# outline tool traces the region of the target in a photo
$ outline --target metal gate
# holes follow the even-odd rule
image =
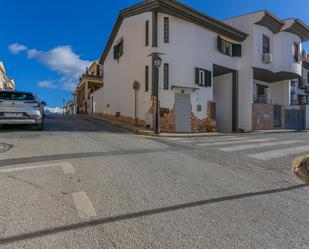
[[[281,127],[281,106],[279,105],[274,105],[273,108],[273,127]]]
[[[191,98],[190,94],[176,94],[175,96],[176,116],[176,125],[175,123],[176,128],[176,132],[191,132],[192,130],[192,115]]]
[[[285,128],[287,129],[291,129],[300,130],[304,129],[305,119],[304,111],[302,110],[285,110]]]

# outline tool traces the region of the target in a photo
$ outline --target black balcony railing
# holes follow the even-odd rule
[[[253,99],[254,103],[265,104],[272,104],[272,99],[268,98],[266,97],[268,96],[254,96]]]
[[[291,100],[291,105],[293,106],[297,105],[301,105],[301,101],[299,100]]]

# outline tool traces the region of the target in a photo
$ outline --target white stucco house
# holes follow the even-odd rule
[[[268,11],[264,10],[228,19],[225,22],[249,34],[248,38],[243,43],[243,62],[247,67],[250,72],[251,77],[250,84],[248,80],[246,85],[247,89],[246,96],[253,92],[252,100],[253,104],[252,109],[247,109],[248,114],[252,110],[252,129],[271,129],[275,127],[284,128],[286,123],[285,116],[285,109],[289,108],[291,101],[290,96],[291,86],[291,82],[302,79],[302,42],[309,40],[309,30],[307,26],[298,19],[292,19],[280,20]]]
[[[300,21],[293,19],[282,21],[265,11],[258,12],[222,21],[215,19],[174,0],[147,0],[121,11],[100,60],[104,70],[104,87],[93,93],[94,113],[152,128],[160,127],[163,132],[186,132],[209,131],[216,129],[221,132],[230,132],[239,130],[250,131],[257,128],[269,127],[267,108],[255,107],[254,102],[264,102],[272,98],[270,105],[282,106],[289,105],[290,80],[300,77],[302,70],[301,57],[295,58],[301,49],[301,43],[309,39],[309,28]],[[157,110],[157,95],[159,99],[159,123],[155,122]],[[155,65],[159,56],[163,60],[158,72]],[[134,90],[133,85],[140,86]],[[270,119],[273,126],[274,119]]]

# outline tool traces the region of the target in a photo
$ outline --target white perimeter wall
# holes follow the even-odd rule
[[[214,78],[214,100],[216,103],[216,114],[217,128],[219,132],[232,132],[232,73],[222,75]]]

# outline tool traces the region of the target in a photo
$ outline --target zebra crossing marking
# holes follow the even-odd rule
[[[189,143],[206,142],[211,142],[228,141],[233,141],[244,140],[252,138],[253,137],[234,137],[230,136],[232,137],[221,138],[223,137],[218,138],[214,138],[210,139],[209,138],[199,139],[193,139],[179,141],[182,143]]]
[[[261,139],[249,139],[234,141],[230,141],[216,142],[210,143],[212,142],[204,143],[200,143],[196,145],[200,146],[204,146],[219,145],[235,144],[246,143],[261,142],[274,141],[272,140],[277,140],[277,138],[265,138]]]
[[[260,160],[264,160],[264,161],[273,159],[286,156],[293,155],[305,152],[309,152],[309,145],[305,145],[307,146],[301,146],[290,148],[281,149],[268,151],[260,153],[253,154],[247,155],[248,157]]]
[[[220,149],[221,151],[230,152],[246,150],[253,149],[262,148],[270,146],[281,145],[286,145],[298,143],[305,142],[302,140],[289,140],[287,141],[280,141],[264,143],[252,144],[241,145],[233,146],[222,148]]]

